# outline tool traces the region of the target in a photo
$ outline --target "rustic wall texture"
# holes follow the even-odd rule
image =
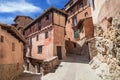
[[[5,30],[1,28],[1,25],[0,28],[0,37],[1,35],[4,36],[4,41],[2,42],[0,42],[0,80],[14,80],[17,76],[21,74],[23,70],[23,52],[24,46],[23,48],[23,43],[17,39]],[[13,41],[15,45],[15,51],[12,51],[12,45]]]
[[[22,65],[24,64],[19,64],[19,68],[18,69],[18,64],[3,64],[5,65],[1,64],[0,65],[0,80],[16,80],[16,78],[23,72],[23,68]]]
[[[93,58],[90,63],[91,66],[100,77],[105,80],[120,80],[120,11],[118,7],[120,5],[120,1],[116,0],[105,0],[107,1],[102,0],[101,2],[103,1],[105,3],[101,3],[101,9],[99,6],[100,6],[100,3],[97,7],[97,2],[100,2],[96,0],[95,0],[95,4],[96,4],[95,10],[92,11],[93,15],[95,13],[98,7],[99,7],[99,10],[100,10],[98,14],[96,12],[97,17],[95,16],[93,16],[93,21],[96,21],[94,22],[95,28],[94,30],[95,34],[94,32],[95,39],[89,44],[91,49],[90,50],[91,57],[93,57]]]

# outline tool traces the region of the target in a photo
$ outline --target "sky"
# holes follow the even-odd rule
[[[63,8],[64,6],[69,0],[0,0],[0,22],[8,24],[10,24],[14,23],[13,21],[14,19],[17,15],[28,16],[32,17],[34,19],[43,13],[45,9],[50,8],[48,7],[53,6],[59,9]]]

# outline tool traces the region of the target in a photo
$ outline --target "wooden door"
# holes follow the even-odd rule
[[[57,46],[57,55],[59,60],[63,59],[62,58],[62,55],[61,46]]]

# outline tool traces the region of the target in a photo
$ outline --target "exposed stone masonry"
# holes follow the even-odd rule
[[[22,64],[19,64],[19,67],[18,64],[14,64],[4,65],[1,64],[0,67],[0,80],[2,79],[3,80],[16,80],[17,76],[21,74],[23,70]]]
[[[105,80],[120,80],[120,16],[115,16],[117,17],[112,18],[112,23],[111,23],[107,20],[105,19],[103,22],[96,26],[95,31],[95,43],[96,53],[94,53],[94,54],[98,53],[97,54],[90,63],[91,66],[94,70],[95,68],[96,73],[102,78]],[[106,28],[102,26],[103,25],[107,26],[106,27]]]

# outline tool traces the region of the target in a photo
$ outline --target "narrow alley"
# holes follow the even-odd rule
[[[0,80],[120,80],[120,0],[0,0]]]
[[[89,65],[89,61],[86,57],[78,55],[69,55],[66,59],[66,60],[61,61],[61,63],[58,68],[54,71],[50,73],[49,73],[41,78],[43,79],[41,80],[101,80],[90,67]]]

